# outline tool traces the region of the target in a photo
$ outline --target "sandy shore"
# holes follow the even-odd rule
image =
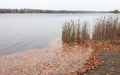
[[[50,42],[50,46],[47,48],[35,50],[20,52],[8,55],[2,56],[0,56],[0,75],[77,75],[76,73],[79,68],[80,71],[84,65],[89,58],[89,57],[93,51],[91,48],[92,47],[80,47],[80,45],[75,45],[71,47],[70,45],[70,47],[67,45],[62,45],[60,39],[58,39]]]
[[[105,51],[108,51],[108,53],[111,51],[120,52],[120,45],[114,45],[107,42],[94,41],[90,40],[86,41],[85,42],[78,45],[78,44],[73,45],[73,43],[71,46],[66,44],[62,44],[59,38],[55,40],[51,41],[48,48],[33,50],[21,52],[16,53],[8,55],[0,56],[0,75],[80,75],[87,74],[89,75],[88,71],[92,69],[93,70],[100,66],[98,65],[103,65],[104,63],[104,61],[102,59],[106,58],[104,55],[101,59],[100,55]],[[111,59],[112,61],[112,57],[115,57],[111,55]],[[115,59],[119,62],[117,59],[119,58],[117,58]],[[98,75],[102,73],[101,71]],[[95,73],[91,74],[94,75]],[[106,67],[108,67],[107,64]],[[104,69],[106,68],[101,68]],[[107,62],[106,60],[105,62]],[[95,72],[97,72],[96,70]]]
[[[95,41],[91,40],[91,41],[89,40],[87,41],[82,45],[87,46],[91,46],[93,50],[93,51],[89,57],[89,58],[85,64],[82,70],[84,70],[84,72],[81,73],[81,69],[79,72],[79,75],[120,75],[120,70],[119,72],[120,68],[120,65],[119,67],[120,63],[120,58],[119,60],[120,56],[120,44],[111,44],[108,42]],[[85,70],[84,69],[85,67]]]
[[[103,62],[104,63],[100,65],[94,68],[95,69],[88,70],[85,72],[78,75],[120,75],[120,52],[112,51],[104,51],[100,54],[100,58]]]

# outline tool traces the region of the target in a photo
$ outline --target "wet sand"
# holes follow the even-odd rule
[[[120,45],[113,45],[109,43],[105,42],[95,41],[89,40],[84,42],[84,43],[72,45],[62,44],[59,38],[55,40],[51,41],[48,48],[34,50],[21,52],[16,53],[9,55],[0,56],[0,75],[102,75],[119,75],[119,59]],[[114,70],[113,72],[110,70]],[[111,60],[108,60],[109,59]],[[113,62],[114,61],[116,62]]]
[[[92,41],[86,41],[84,45],[87,46],[92,46],[93,51],[94,50],[91,54],[89,58],[85,64],[83,68],[83,69],[86,68],[84,71],[84,72],[78,74],[81,75],[120,75],[120,65],[119,67],[120,63],[120,44],[111,44],[107,42],[94,41],[90,40]]]
[[[91,70],[88,70],[84,73],[78,74],[81,75],[120,75],[120,52],[112,51],[104,51],[100,54],[100,58],[103,62],[103,64],[102,64],[99,66],[98,66],[95,68]]]
[[[93,50],[92,51],[91,47],[82,47],[79,45],[70,46],[66,45],[62,45],[60,39],[58,39],[50,42],[50,46],[47,48],[35,50],[20,52],[8,55],[0,56],[0,75],[77,75],[77,70],[83,69],[82,68],[86,62],[86,60],[88,60]]]

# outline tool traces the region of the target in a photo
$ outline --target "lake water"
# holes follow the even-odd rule
[[[116,14],[0,14],[0,55],[7,54],[15,53],[15,52],[27,50],[34,49],[38,49],[42,48],[47,47],[49,42],[54,39],[61,36],[62,26],[65,21],[70,21],[72,19],[76,21],[77,21],[79,18],[82,23],[85,19],[89,24],[90,30],[90,32],[92,32],[91,29],[92,30],[95,20],[100,17],[105,16],[114,15]]]

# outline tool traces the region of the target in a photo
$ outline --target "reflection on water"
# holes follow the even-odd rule
[[[82,23],[85,19],[89,24],[90,28],[90,32],[92,32],[93,25],[93,21],[95,21],[97,17],[98,18],[102,16],[107,16],[112,15],[114,14],[0,14],[0,55],[7,54],[9,54],[20,51],[32,49],[43,48],[47,46],[48,46],[48,42],[51,40],[61,36],[62,24],[66,21],[70,21],[72,19],[76,21],[77,21],[79,18]]]
[[[32,74],[49,75],[53,75],[51,74],[57,75],[64,74],[68,74],[68,75],[73,72],[73,73],[79,69],[83,67],[93,50],[89,47],[88,48],[84,47],[82,47],[79,45],[70,46],[66,44],[62,44],[60,38],[58,39],[51,41],[48,48],[46,48],[38,50],[34,50],[22,52],[20,52],[13,54],[5,56],[0,57],[0,74],[12,74],[12,75],[16,74]],[[13,74],[12,71],[15,71],[15,73]],[[7,70],[7,72],[4,71]],[[12,68],[7,68],[10,67]],[[24,71],[21,71],[22,70]]]

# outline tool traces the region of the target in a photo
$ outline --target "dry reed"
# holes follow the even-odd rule
[[[120,44],[120,22],[119,17],[113,16],[115,17],[111,16],[108,16],[110,17],[104,17],[98,18],[95,24],[92,35],[92,40],[105,41],[109,42],[113,44]],[[82,41],[91,39],[90,38],[90,33],[88,33],[88,26],[87,22],[84,22],[82,25],[78,19],[78,21],[76,24],[72,19],[71,22],[65,22],[63,26],[62,35],[62,41],[68,43],[74,43],[72,42],[76,43],[80,43]]]
[[[87,24],[85,21],[83,25],[82,24],[82,22],[81,24],[79,20],[78,19],[78,23],[74,23],[74,22],[72,19],[71,22],[65,22],[63,26],[62,35],[62,41],[68,43],[78,43],[84,40],[90,39],[89,38],[88,30],[87,27],[88,29]],[[82,28],[82,30],[80,25],[84,26]]]
[[[93,39],[92,37],[93,40],[106,41],[111,43],[116,44],[120,43],[120,26],[119,17],[114,17],[110,16],[108,17],[103,17],[98,19],[95,25],[93,32],[93,37],[92,35]]]

